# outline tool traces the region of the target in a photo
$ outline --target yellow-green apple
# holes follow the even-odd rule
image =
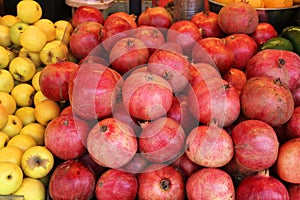
[[[60,107],[57,102],[56,102],[52,100],[48,99],[38,103],[35,107],[35,117],[37,121],[38,122],[43,125],[45,126],[52,120],[58,116],[59,116],[60,112]]]
[[[37,91],[34,95],[33,99],[35,107],[39,102],[49,99],[42,93],[41,89],[40,91]]]
[[[34,87],[35,91],[40,91],[39,79],[41,72],[42,71],[37,71],[33,77],[31,81],[31,85]]]
[[[25,151],[29,148],[33,146],[35,146],[37,145],[35,141],[32,137],[28,135],[23,135],[20,134],[16,135],[14,137],[10,138],[9,143],[8,141],[7,146],[12,146],[16,147],[20,149],[24,152]]]
[[[26,57],[30,59],[31,59],[31,60],[34,64],[36,67],[36,68],[40,67],[42,63],[40,59],[39,52],[32,52],[27,50],[23,47],[24,48],[21,48],[18,55],[20,56],[18,57]]]
[[[65,31],[67,30],[60,28],[56,28],[56,40],[62,41],[64,44],[69,44],[69,42],[71,34],[68,32]]]
[[[32,24],[37,21],[42,17],[42,9],[39,3],[35,1],[21,1],[17,4],[16,8],[17,12],[17,17],[22,21],[29,24]]]
[[[17,85],[16,85],[11,92],[11,95],[15,100],[18,106],[22,107],[26,106],[30,106],[33,105],[33,99],[35,92],[33,86],[28,83],[21,83]]]
[[[5,132],[1,131],[0,132],[0,149],[4,148],[9,140],[9,138],[7,134]]]
[[[24,126],[23,127],[20,131],[20,135],[25,134],[30,136],[36,141],[37,145],[44,145],[44,138],[45,130],[45,126],[42,125],[36,122],[35,123],[31,123]]]
[[[14,114],[22,120],[23,126],[27,125],[28,124],[33,123],[37,120],[35,120],[34,111],[34,107],[28,106],[23,106],[25,107],[21,107],[17,108],[17,109]]]
[[[50,151],[44,146],[35,146],[28,148],[24,153],[21,162],[21,167],[25,175],[32,178],[41,178],[47,175],[52,169],[54,165],[54,157]]]
[[[15,136],[18,135],[23,126],[22,121],[16,116],[11,114],[9,115],[8,116],[8,120],[6,124],[1,130],[2,131],[6,133],[9,137],[10,139]]]
[[[38,27],[33,25],[29,25],[20,36],[20,42],[21,46],[22,46],[29,51],[36,52],[42,51],[41,50],[47,42],[47,37],[45,33],[39,28]]]
[[[8,117],[9,115],[5,107],[1,104],[0,105],[0,129],[1,129],[6,125],[8,121]]]
[[[73,27],[71,23],[67,20],[62,19],[57,21],[56,22],[55,20],[54,25],[56,29],[61,29],[69,33],[70,34],[72,33],[73,29]]]
[[[9,33],[10,40],[15,44],[19,46],[21,45],[20,42],[20,36],[29,25],[29,24],[22,22],[18,22],[16,23],[10,28]]]
[[[0,68],[3,69],[7,67],[10,61],[9,52],[7,49],[2,46],[0,46]]]
[[[47,42],[49,42],[55,39],[56,37],[55,27],[53,22],[49,19],[43,18],[44,19],[40,19],[33,24],[33,25],[38,27],[46,34],[47,38]]]
[[[78,69],[78,64],[68,61],[60,61],[62,62],[52,63],[54,64],[49,64],[43,68],[40,75],[39,82],[40,88],[43,94],[48,98],[54,101],[60,101],[69,100],[69,96],[68,89],[70,76],[73,71],[77,69]]]
[[[1,24],[0,25],[0,45],[4,47],[9,47],[12,43],[11,39],[10,41],[9,32],[10,28],[8,26]]]
[[[4,148],[0,149],[0,162],[11,162],[16,164],[20,166],[22,157],[23,156],[23,152],[20,148],[13,146],[5,146]]]
[[[6,25],[6,26],[10,27],[14,25],[16,23],[20,21],[20,20],[17,16],[10,14],[5,14],[7,15],[3,15],[0,19],[0,24]]]
[[[19,195],[24,196],[24,199],[37,200],[45,200],[46,198],[46,189],[43,183],[38,179],[26,177],[24,177],[21,186],[12,194],[15,195]]]
[[[39,53],[40,59],[44,65],[46,65],[56,63],[63,60],[66,60],[68,52],[68,49],[66,45],[62,41],[58,40],[52,40],[54,41],[47,42],[44,47],[43,47]]]
[[[8,70],[4,69],[0,69],[0,90],[1,92],[5,92],[10,93],[14,86],[14,79],[12,75]]]
[[[36,72],[36,67],[32,60],[26,57],[22,57],[18,56],[19,57],[15,57],[10,63],[9,66],[9,70],[12,75],[13,75],[14,79],[20,82],[27,82],[31,80]]]
[[[0,162],[0,195],[9,195],[16,191],[21,185],[23,180],[23,174],[22,170],[19,165],[9,162]]]
[[[15,99],[11,96],[11,94],[4,92],[0,92],[0,104],[5,107],[6,111],[7,109],[8,114],[14,114],[15,111],[17,106],[16,103]]]

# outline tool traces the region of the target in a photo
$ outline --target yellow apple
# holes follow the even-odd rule
[[[16,23],[20,21],[20,19],[16,16],[9,14],[7,14],[5,15],[0,18],[0,24],[7,25],[5,26],[11,27]]]
[[[3,69],[7,67],[10,61],[9,52],[7,49],[2,46],[0,46],[0,69]]]
[[[33,146],[37,146],[37,145],[34,139],[29,135],[21,134],[23,135],[19,134],[11,138],[10,139],[7,144],[7,146],[12,146],[16,147],[20,149],[24,152],[25,151],[29,148]]]
[[[20,118],[23,124],[23,126],[30,124],[30,123],[34,123],[36,120],[34,114],[34,108],[30,106],[26,106],[22,107],[19,107],[14,114],[15,115]]]
[[[40,67],[42,63],[39,56],[39,52],[31,52],[27,50],[23,47],[24,48],[21,48],[18,55],[21,57],[26,57],[30,59],[34,64],[36,67],[36,68]]]
[[[21,129],[22,129],[23,125],[22,122],[17,116],[13,115],[8,115],[8,120],[6,124],[1,130],[1,131],[6,133],[10,139],[19,134]]]
[[[1,92],[5,92],[10,93],[14,86],[14,80],[12,75],[8,70],[4,69],[0,69],[0,90]]]
[[[33,25],[29,25],[20,36],[20,42],[21,46],[22,46],[29,51],[36,52],[42,51],[41,50],[47,42],[47,37],[45,33],[39,28],[38,27]]]
[[[9,115],[5,107],[1,104],[0,105],[0,129],[1,129],[6,125],[8,121],[8,117]]]
[[[53,41],[56,37],[56,33],[54,24],[51,20],[44,18],[42,19],[40,19],[33,24],[33,25],[38,27],[39,28],[46,34],[47,38],[47,42]]]
[[[22,170],[20,166],[14,163],[8,162],[0,162],[0,195],[9,195],[16,191],[21,185],[23,180],[23,174]]]
[[[11,41],[15,44],[19,46],[21,45],[20,42],[20,36],[29,25],[26,23],[22,22],[18,22],[11,26],[11,27],[9,31],[9,36]]]
[[[71,36],[70,33],[66,32],[65,29],[57,28],[56,29],[56,40],[62,41],[64,44],[69,44],[70,36]]]
[[[0,149],[0,162],[11,162],[16,164],[20,166],[21,166],[21,160],[23,155],[23,151],[19,148],[14,146],[5,146],[4,148]]]
[[[49,98],[48,98],[43,94],[41,90],[40,90],[36,92],[34,96],[34,104],[35,106],[39,103],[45,100],[49,100]]]
[[[46,198],[46,190],[44,184],[39,180],[34,178],[24,177],[21,186],[12,194],[15,195],[19,195],[24,196],[24,199],[27,200],[45,200]]]
[[[33,104],[33,100],[35,92],[35,90],[32,85],[31,85],[28,83],[20,83],[13,88],[11,92],[11,95],[15,100],[18,106],[22,107],[27,106],[32,106]]]
[[[9,34],[10,28],[8,26],[1,24],[0,25],[0,45],[4,47],[9,47],[12,43],[10,39]]]
[[[41,178],[47,175],[52,169],[54,165],[54,157],[50,151],[44,146],[34,146],[32,147],[31,147],[25,151],[22,157],[21,163],[21,167],[25,175],[32,178]]]
[[[9,66],[9,70],[10,72],[13,76],[15,80],[22,82],[27,82],[31,80],[36,72],[36,67],[32,60],[26,57],[22,57],[18,56],[19,57],[15,57],[10,63]]]
[[[20,1],[17,5],[16,10],[17,8],[17,17],[22,21],[29,24],[32,24],[37,21],[42,17],[42,9],[39,3],[35,1]]]
[[[40,78],[41,71],[37,71],[33,77],[31,83],[34,88],[37,92],[40,91],[39,76]]]
[[[9,115],[10,114],[14,114],[15,110],[16,112],[16,107],[17,107],[15,99],[8,93],[4,92],[1,92],[0,90],[0,104],[5,107]]]
[[[54,21],[54,25],[56,29],[61,29],[69,33],[70,35],[73,31],[73,27],[71,23],[69,21],[65,20],[59,20],[55,22]]]
[[[39,123],[32,123],[25,125],[20,131],[20,135],[24,134],[27,135],[31,136],[35,141],[37,144],[38,145],[44,145],[44,138],[45,130],[45,126],[44,126]]]
[[[60,112],[60,107],[57,102],[54,101],[49,99],[39,102],[35,107],[35,117],[37,121],[38,122],[43,125],[45,126],[52,120],[58,116],[59,116]]]
[[[0,150],[6,146],[8,141],[9,141],[9,138],[7,134],[1,131],[0,132]]]
[[[59,40],[54,40],[47,43],[46,44],[40,52],[39,54],[41,60],[44,65],[48,65],[51,64],[56,63],[59,61],[65,60],[67,58],[68,50],[67,46],[61,41]]]

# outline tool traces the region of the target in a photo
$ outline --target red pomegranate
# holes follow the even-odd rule
[[[144,25],[155,26],[153,27],[163,28],[167,30],[172,24],[173,23],[173,19],[170,13],[163,7],[147,7],[139,16],[137,20],[138,27],[139,26]]]
[[[300,107],[296,107],[293,112],[293,114],[289,121],[286,124],[286,138],[290,139],[300,137]]]

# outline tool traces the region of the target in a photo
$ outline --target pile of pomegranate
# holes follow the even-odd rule
[[[54,199],[175,199],[239,199],[300,199],[300,110],[299,106],[300,76],[300,56],[290,51],[273,49],[258,51],[258,46],[278,34],[270,24],[259,22],[254,8],[242,1],[224,6],[219,14],[208,11],[203,11],[196,14],[189,20],[173,21],[169,12],[163,7],[148,8],[138,17],[122,12],[111,14],[105,20],[97,15],[93,18],[78,8],[74,14],[72,22],[75,28],[70,38],[69,50],[79,62],[64,61],[49,65],[42,70],[40,82],[41,89],[45,96],[59,102],[69,102],[60,115],[48,124],[45,134],[45,145],[57,158],[57,166],[50,177],[49,188],[50,197]]]

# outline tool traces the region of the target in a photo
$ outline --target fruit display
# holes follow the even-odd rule
[[[75,10],[72,19],[53,21],[42,17],[43,8],[35,1],[21,0],[17,6],[17,16],[5,15],[0,17],[0,197],[23,196],[25,200],[60,199],[126,199],[130,200],[143,199],[238,199],[299,199],[300,173],[300,58],[299,49],[300,29],[299,25],[286,26],[280,33],[269,23],[260,21],[255,8],[248,2],[241,1],[228,3],[217,13],[207,10],[198,12],[188,20],[174,21],[166,7],[148,7],[138,16],[120,11],[105,17],[101,11],[90,6],[82,6]]]

